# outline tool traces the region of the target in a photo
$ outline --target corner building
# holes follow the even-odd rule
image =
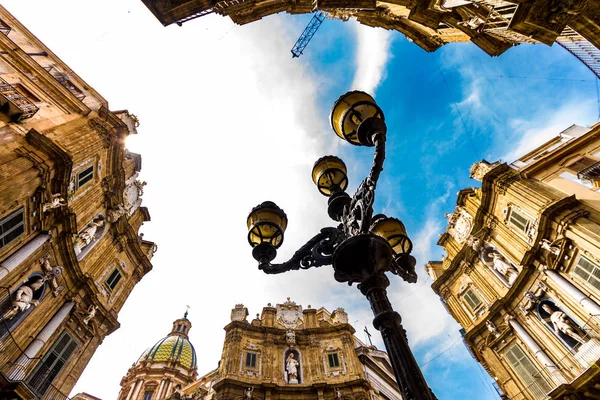
[[[144,183],[137,179],[141,166],[141,157],[124,149],[126,136],[137,133],[138,119],[127,111],[110,111],[107,101],[77,75],[6,10],[0,6],[0,151],[0,398],[23,399],[46,398],[65,399],[104,337],[119,328],[118,313],[134,287],[152,268],[150,261],[157,246],[143,238],[138,232],[143,222],[151,220],[148,210],[141,206]]]
[[[198,378],[195,377],[195,362],[192,366],[178,364],[179,371],[188,371],[175,377],[172,370],[167,371],[168,363],[176,363],[177,347],[166,343],[169,338],[186,336],[186,332],[178,332],[175,327],[181,320],[175,321],[172,334],[145,352],[122,380],[122,390],[118,400],[152,400],[175,399],[200,400],[371,400],[402,400],[387,353],[362,343],[354,335],[355,330],[348,322],[348,316],[341,307],[331,313],[325,309],[304,308],[289,299],[285,302],[274,306],[268,305],[249,322],[247,308],[238,303],[231,313],[231,321],[225,328],[225,339],[221,358],[216,369]],[[140,390],[133,389],[135,380],[146,375]],[[158,361],[156,354],[173,354]]]
[[[600,123],[588,128],[573,125],[548,142],[511,164],[480,162],[471,167],[471,177],[481,182],[481,188],[464,189],[459,192],[456,210],[447,216],[449,224],[437,243],[447,252],[442,261],[430,261],[425,268],[434,281],[432,288],[441,298],[450,313],[463,328],[465,342],[474,356],[495,380],[504,393],[513,400],[532,399],[588,400],[600,398],[600,210]]]

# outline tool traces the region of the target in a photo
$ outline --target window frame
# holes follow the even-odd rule
[[[95,178],[95,167],[93,163],[92,164],[83,168],[76,172],[75,185],[75,191],[76,191],[93,181]],[[91,169],[91,177],[90,174],[86,174],[84,178],[90,176],[90,178],[84,182],[82,184],[81,181],[81,175]]]
[[[591,257],[586,255],[581,252],[576,259],[573,264],[570,270],[570,274],[575,277],[579,280],[583,281],[585,285],[590,287],[593,290],[600,292],[600,276],[593,275],[595,270],[600,271],[600,263],[596,260]],[[580,266],[580,261],[583,259],[592,265],[592,270],[588,271],[584,268]],[[585,277],[577,273],[577,269],[583,270],[583,273],[588,275],[588,278]],[[591,279],[595,280],[598,286],[591,282]]]
[[[481,311],[485,309],[487,303],[484,297],[480,294],[476,288],[470,285],[465,289],[464,289],[460,295],[460,299],[462,303],[466,305],[467,309],[471,312],[475,319],[481,315]],[[479,300],[479,304],[473,308],[471,305],[466,299],[469,292],[474,294],[473,295]]]
[[[328,362],[328,366],[330,370],[335,370],[340,369],[342,368],[341,359],[339,352],[328,352],[327,355]],[[332,360],[333,360],[337,361],[337,365],[332,365]]]
[[[519,233],[523,233],[525,236],[529,236],[529,232],[534,222],[534,220],[525,212],[519,208],[515,206],[511,206],[508,211],[507,220],[508,225],[516,229]],[[525,219],[527,221],[525,226],[526,227],[522,228],[517,224],[513,222],[513,215],[517,215],[521,218]]]
[[[25,208],[26,207],[22,206],[17,209],[9,213],[5,216],[0,219],[0,250],[4,249],[16,240],[27,232],[27,228],[25,214]],[[8,222],[19,214],[21,215],[21,221],[12,227],[7,229],[8,232],[4,233],[4,224]],[[22,232],[15,236],[7,242],[4,241],[4,239],[7,235],[12,233],[22,226]]]
[[[506,359],[513,373],[528,392],[534,396],[536,400],[544,400],[547,398],[546,394],[552,390],[553,386],[544,375],[542,369],[524,348],[518,343],[518,342],[514,342],[508,346],[501,353],[504,359]],[[513,363],[510,356],[508,355],[513,349],[517,349],[522,353],[519,359],[517,355],[513,354],[512,355],[516,360],[518,364]],[[532,367],[538,375],[537,377],[524,366],[523,360],[526,360],[530,367]],[[523,376],[518,368],[522,366],[523,371],[529,376]],[[531,389],[538,389],[535,391]]]
[[[118,267],[115,267],[111,272],[108,277],[104,280],[104,284],[108,291],[112,293],[116,289],[123,278],[124,274],[120,271]],[[116,284],[115,282],[113,287],[109,282],[110,279],[110,281],[114,281],[116,278]],[[118,274],[118,278],[112,276],[116,273],[115,272]]]
[[[250,351],[246,350],[245,353],[245,358],[244,365],[246,369],[251,370],[258,370],[258,353],[253,351]]]
[[[143,400],[151,400],[153,396],[154,392],[155,391],[145,391],[144,393]]]

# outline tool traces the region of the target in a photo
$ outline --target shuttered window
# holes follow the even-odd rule
[[[22,206],[21,208],[13,212],[4,218],[0,219],[0,248],[4,247],[12,241],[19,236],[24,233],[25,229],[24,220],[24,210]]]
[[[478,310],[481,306],[484,303],[474,290],[469,288],[465,292],[462,297],[470,309],[474,312]]]
[[[573,271],[573,273],[577,276],[583,279],[596,289],[600,290],[600,265],[599,265],[583,255],[579,257]]]
[[[513,208],[512,207],[508,220],[509,224],[516,228],[524,233],[527,233],[530,225],[531,224],[531,220],[525,216],[520,212]]]
[[[38,396],[42,397],[46,392],[60,372],[74,351],[77,347],[77,343],[65,330],[36,367],[27,380],[28,385]]]
[[[106,280],[105,282],[108,289],[112,291],[115,289],[122,277],[122,276],[118,268],[115,268]]]
[[[505,353],[505,355],[511,365],[512,368],[521,379],[530,393],[537,399],[541,400],[546,398],[546,394],[552,389],[539,370],[518,344],[513,344]]]
[[[78,173],[77,174],[77,189],[81,188],[84,185],[93,179],[94,175],[94,168],[95,167],[91,166],[87,168]]]
[[[246,367],[252,368],[256,368],[256,353],[250,352],[246,352],[246,364],[245,362]]]
[[[337,353],[330,353],[332,354],[328,354],[329,367],[332,368],[339,368],[340,366],[339,357]]]
[[[587,157],[583,157],[566,167],[568,169],[576,173],[576,174],[585,169],[590,167],[598,162],[598,161]]]

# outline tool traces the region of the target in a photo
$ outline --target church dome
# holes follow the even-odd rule
[[[187,318],[187,312],[183,319],[174,320],[172,332],[167,336],[161,339],[152,346],[142,353],[136,364],[147,361],[152,362],[172,362],[177,363],[185,368],[195,370],[197,367],[197,357],[194,347],[189,340],[187,335],[191,327],[191,323]]]

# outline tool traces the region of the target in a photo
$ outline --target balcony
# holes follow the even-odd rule
[[[11,308],[10,293],[7,287],[0,287],[0,398],[23,399],[58,400],[69,400],[69,398],[55,387],[52,382],[45,378],[50,371],[43,371],[40,375],[41,367],[33,379],[30,377],[26,378],[28,368],[33,366],[40,361],[39,358],[31,358],[27,356],[17,343],[10,330],[11,327],[9,321],[3,318]]]
[[[57,70],[53,65],[49,67],[44,67],[60,84],[72,93],[75,97],[81,101],[87,96],[77,87],[69,80],[67,74]]]
[[[582,170],[577,173],[577,178],[582,180],[586,180],[594,182],[600,178],[600,161],[599,161],[586,168]]]
[[[10,121],[15,122],[30,118],[38,112],[38,107],[28,99],[13,86],[0,77],[0,112],[9,117]]]

